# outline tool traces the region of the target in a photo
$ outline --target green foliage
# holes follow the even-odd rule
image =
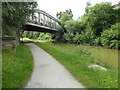
[[[117,40],[120,40],[120,32],[119,34],[120,28],[120,23],[117,23],[113,25],[112,24],[111,28],[107,29],[103,31],[101,37],[101,41],[102,45],[109,48],[113,48],[117,49],[120,48],[119,46],[120,42],[120,41]]]
[[[86,29],[84,33],[83,31],[80,35],[82,44],[83,43],[84,43],[92,45],[93,44],[94,34],[92,29],[90,28],[91,29]]]
[[[73,39],[74,37],[73,33],[65,33],[63,37],[68,43],[73,43]]]
[[[31,38],[35,38],[33,36],[33,32],[31,30],[28,34],[28,38],[33,39]]]
[[[57,44],[45,43],[39,43],[41,44],[38,43],[37,45],[44,49],[46,51],[50,54],[55,58],[69,70],[73,76],[85,86],[87,87],[85,88],[118,88],[118,71],[110,68],[109,67],[107,72],[103,72],[98,70],[95,71],[88,68],[88,66],[92,64],[96,64],[96,63],[104,66],[104,64],[99,64],[102,63],[96,60],[96,59],[92,57],[90,53],[82,47],[78,45],[69,44],[65,45],[67,44],[59,44],[61,43]]]
[[[77,33],[76,33],[73,39],[73,43],[81,44],[80,43],[82,44],[81,40],[82,42],[81,38],[81,34]]]
[[[24,31],[23,34],[23,38],[26,37],[28,37],[29,32],[28,31]]]
[[[97,38],[95,38],[93,42],[94,42],[94,45],[101,45],[101,38],[99,37]]]
[[[52,39],[52,35],[48,33],[40,33],[38,39],[39,40],[51,40]]]
[[[100,3],[93,6],[86,7],[87,12],[82,16],[78,19],[77,20],[73,20],[71,17],[71,14],[69,14],[65,12],[60,12],[58,15],[59,20],[62,25],[67,31],[68,32],[65,32],[62,38],[63,41],[68,41],[66,42],[73,43],[95,45],[101,45],[109,48],[113,48],[117,49],[120,43],[118,40],[120,40],[118,37],[118,36],[120,37],[118,34],[119,26],[117,25],[114,26],[115,23],[119,23],[120,21],[119,19],[120,15],[120,8],[115,8],[110,4],[112,3],[106,2],[102,2],[104,3]],[[112,27],[111,28],[111,29],[108,28]]]
[[[33,39],[40,40],[46,40],[51,41],[53,36],[52,34],[48,33],[35,32],[29,31],[24,31],[23,36],[22,34],[23,38],[27,38],[31,39],[35,40]]]
[[[14,33],[15,29],[16,28],[12,27],[10,28],[7,24],[4,31],[4,28],[2,34],[3,36],[7,35],[11,36],[15,36],[15,31]]]
[[[59,20],[59,24],[60,24],[62,28],[61,32],[62,31],[63,33],[66,32],[65,26],[67,21],[71,20],[73,16],[71,9],[67,9],[69,10],[62,11],[56,14],[56,15]],[[61,38],[62,38],[62,37],[61,36]]]
[[[11,50],[5,49],[1,50],[3,51],[2,54],[2,88],[5,90],[7,89],[5,88],[9,88],[10,89],[11,87],[11,90],[14,90],[14,88],[18,88],[16,89],[24,87],[28,81],[31,75],[33,68],[33,59],[32,54],[29,48],[30,47],[28,47],[25,45],[22,44],[18,46],[16,50],[16,53]]]
[[[41,32],[33,32],[33,37],[32,35],[33,39],[37,39],[39,37],[40,33]]]
[[[75,20],[71,19],[72,20],[67,21],[65,27],[66,28],[68,33],[73,33],[73,34],[77,33],[81,34],[80,33],[85,30],[85,24],[83,23],[79,20]]]
[[[66,21],[65,27],[67,31],[67,33],[65,33],[63,37],[67,42],[72,43],[80,43],[81,39],[80,35],[85,29],[86,28],[84,23],[83,22],[82,24],[80,20],[75,20],[71,19],[71,20]]]
[[[111,26],[113,24],[117,21],[116,15],[117,16],[115,13],[115,11],[112,6],[111,3],[106,2],[104,3],[97,4],[91,7],[89,7],[88,12],[86,15],[88,17],[87,20],[88,18],[87,22],[86,22],[89,27],[93,29],[96,36],[100,36],[102,31],[104,30],[102,29],[104,29]]]
[[[68,9],[64,11],[60,11],[58,14],[58,11],[56,15],[58,19],[61,19],[62,16],[64,16],[62,15],[66,13],[70,15],[71,19],[73,16],[71,9]]]
[[[35,2],[2,2],[2,17],[3,21],[2,25],[3,27],[3,35],[11,35],[11,32],[12,34],[14,30],[14,33],[17,29],[21,27],[21,25],[22,25],[27,21],[29,16],[35,12],[35,7],[36,9],[37,3]],[[12,28],[15,28],[13,31]],[[9,28],[9,32],[8,30]]]
[[[60,21],[63,26],[66,25],[66,22],[72,19],[70,15],[67,13],[63,13],[62,17],[61,15]]]
[[[66,28],[68,33],[73,33],[74,31],[74,25],[75,21],[71,19],[72,20],[68,20],[65,25],[65,29]]]

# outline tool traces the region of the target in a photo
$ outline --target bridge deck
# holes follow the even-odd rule
[[[32,31],[43,32],[54,33],[58,32],[58,30],[53,28],[51,28],[37,24],[32,23],[28,22],[24,25],[24,31]]]

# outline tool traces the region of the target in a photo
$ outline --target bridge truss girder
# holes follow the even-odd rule
[[[61,28],[60,24],[59,26],[59,21],[47,13],[41,10],[37,10],[34,16],[34,17],[33,19],[33,14],[31,14],[31,17],[30,15],[28,19],[30,19],[28,21],[35,24],[42,26],[51,28],[52,29],[56,29],[57,30]]]

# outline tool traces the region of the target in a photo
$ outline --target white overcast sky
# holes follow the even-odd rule
[[[104,2],[112,2],[110,3],[115,4],[119,2],[120,0],[37,0],[38,6],[39,4],[39,9],[40,9],[48,13],[54,17],[56,18],[56,13],[61,11],[65,11],[67,9],[71,9],[73,13],[73,18],[76,19],[82,15],[84,14],[86,5],[86,2],[91,1],[91,4],[94,5],[97,3]]]

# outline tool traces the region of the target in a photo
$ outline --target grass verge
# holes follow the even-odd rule
[[[7,49],[3,49],[2,56],[3,54],[2,59],[3,59],[2,66],[2,87],[3,89],[8,88],[20,88],[25,86],[31,75],[33,68],[33,58],[30,50],[29,47],[23,44],[22,44],[18,46],[16,50],[16,53],[12,51]]]
[[[89,52],[87,52],[83,49],[78,46],[74,45],[66,44],[59,44],[43,43],[37,43],[37,45],[46,51],[53,56],[57,60],[66,67],[75,78],[80,82],[82,82],[83,85],[88,88],[117,88],[118,86],[118,71],[116,69],[108,68],[109,70],[106,72],[101,71],[97,70],[95,71],[93,70],[88,68],[88,65],[95,64],[99,64],[103,66],[104,66],[104,64],[100,62],[93,58]]]
[[[90,51],[91,55],[96,59],[99,60],[105,64],[107,65],[105,66],[107,66],[114,69],[118,70],[118,53],[119,55],[118,50],[103,48],[105,47],[95,46],[81,45],[80,44],[80,48],[83,48],[89,51]]]

